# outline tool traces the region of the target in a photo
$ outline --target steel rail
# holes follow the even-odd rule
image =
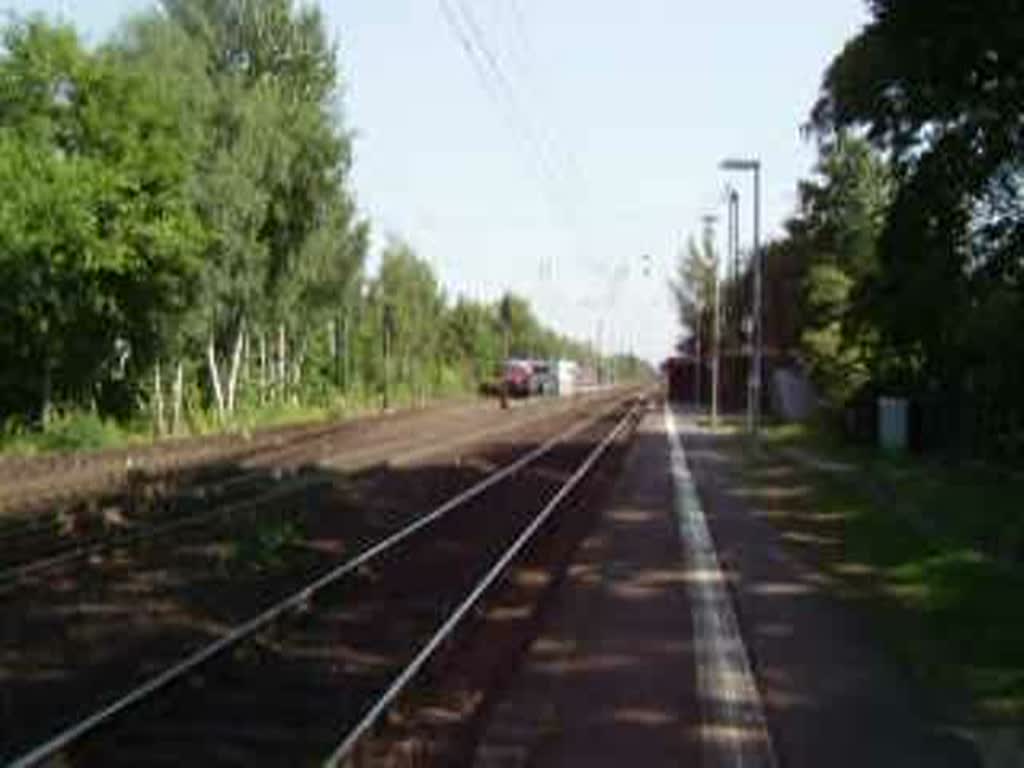
[[[177,454],[184,461],[180,466],[190,467],[204,464],[212,453],[217,456],[218,444],[241,438],[255,444],[243,444],[220,455],[226,457],[249,456],[267,449],[290,447],[298,441],[318,439],[340,428],[351,426],[356,420],[375,425],[391,422],[395,417],[420,412],[426,409],[416,406],[400,408],[392,412],[366,412],[353,419],[331,420],[315,419],[283,424],[246,429],[239,427],[202,437],[192,436],[176,436],[160,438],[151,442],[129,447],[112,448],[65,454],[56,453],[22,457],[12,456],[0,456],[0,472],[4,471],[4,462],[18,461],[32,471],[29,476],[32,480],[52,474],[54,468],[40,465],[49,460],[73,461],[72,468],[82,471],[124,468],[126,461],[131,468],[160,472],[165,465],[174,470],[177,449],[196,449],[184,454]],[[448,402],[434,403],[433,408],[455,412],[468,412],[489,407],[488,400],[471,397]]]
[[[500,577],[531,540],[537,531],[550,517],[558,506],[579,484],[636,415],[639,406],[634,405],[586,458],[543,508],[523,530],[515,540],[462,601],[450,614],[415,656],[393,680],[385,691],[324,762],[325,768],[337,768],[341,762],[351,756],[362,738],[368,733],[430,659],[439,646],[447,640],[485,593]]]
[[[237,473],[223,478],[201,479],[178,495],[184,497],[194,496],[209,489],[224,490],[257,477],[261,468],[249,469],[241,466],[242,462],[264,460],[269,456],[289,456],[297,451],[321,445],[352,426],[356,422],[343,420],[324,425],[307,425],[303,427],[284,427],[281,434],[273,433],[262,435],[255,445],[243,446],[218,455],[214,449],[200,450],[184,457],[184,461],[176,462],[172,453],[169,458],[156,455],[157,463],[148,462],[144,457],[132,470],[141,472],[143,481],[148,483],[157,482],[170,476],[199,472],[217,464],[234,463],[242,467]],[[38,523],[39,514],[27,514],[4,521],[0,518],[0,545],[21,535],[30,536],[48,533],[40,528],[53,527]],[[121,469],[123,462],[105,467],[100,465],[93,474]],[[454,414],[475,412],[475,408],[453,409]],[[385,421],[378,418],[373,421],[374,426],[378,426]],[[395,443],[401,439],[391,438],[381,442]],[[165,458],[167,463],[160,465],[160,460]],[[92,493],[92,499],[100,494]],[[115,491],[112,496],[120,495]]]
[[[129,546],[203,524],[209,520],[247,511],[247,507],[260,506],[290,495],[329,484],[330,477],[304,477],[294,472],[287,486],[273,489],[227,504],[216,505],[184,516],[171,516],[166,522],[140,527],[135,530],[91,538],[80,544],[59,549],[52,554],[0,569],[0,595],[14,589],[19,580],[116,548]],[[529,418],[492,428],[477,430],[443,442],[401,452],[387,460],[392,465],[439,453],[450,448],[496,436],[525,427],[563,412],[557,408],[555,413],[531,414]],[[340,456],[347,458],[372,456],[408,440],[408,436],[386,439],[377,445],[348,451],[338,451],[317,462],[316,468],[332,469]],[[227,480],[223,484],[234,484],[257,477],[261,470],[255,470]],[[208,486],[221,487],[225,486],[213,483]],[[564,412],[571,412],[571,405]]]
[[[164,446],[176,447],[185,446],[196,438],[173,438],[143,446],[141,455],[124,454],[113,457],[87,457],[80,463],[74,465],[75,474],[88,476],[123,471],[127,461],[129,467],[146,475],[146,480],[158,480],[168,475],[201,469],[212,462],[249,460],[274,452],[289,453],[310,443],[319,443],[331,438],[333,434],[352,426],[352,419],[324,424],[315,422],[262,429],[252,433],[256,444],[239,446],[218,455],[216,446],[199,446],[199,450],[176,458],[173,450],[162,456],[154,450]],[[470,416],[476,412],[486,410],[491,406],[487,400],[468,400],[440,406],[441,410],[457,415]],[[16,510],[6,521],[0,516],[0,539],[20,528],[32,526],[32,520],[17,520],[18,515]],[[393,416],[421,411],[421,408],[410,408],[387,414],[375,414],[362,417],[375,426],[388,425]],[[28,485],[42,483],[54,470],[37,468],[29,475]],[[12,498],[17,498],[17,494],[0,492],[0,513],[7,509]],[[215,441],[236,436],[235,432],[212,436]],[[28,460],[34,462],[39,458],[34,457]],[[234,478],[222,482],[231,482]]]
[[[237,463],[264,460],[269,456],[290,456],[299,451],[327,443],[341,432],[352,427],[355,422],[349,419],[325,424],[310,423],[305,425],[273,428],[260,434],[255,444],[239,447],[218,455],[215,448],[208,448],[183,457],[184,461],[175,460],[173,452],[165,457],[159,455],[141,458],[139,464],[131,468],[142,473],[144,482],[151,483],[170,477],[200,471],[214,463],[233,462]],[[39,538],[49,536],[56,524],[39,523],[39,514],[13,515],[7,521],[0,517],[0,546],[13,540]],[[199,482],[192,488],[226,490],[257,477],[259,472],[258,468],[254,470],[243,469],[239,473],[225,478]],[[446,406],[441,409],[457,417],[471,417],[488,408],[487,402],[472,402]],[[91,469],[88,462],[83,466],[88,476],[119,472],[124,463],[118,460],[99,463]],[[378,414],[369,418],[369,423],[374,426],[389,426],[390,415]],[[18,566],[10,566],[0,571],[0,581],[10,578]],[[381,443],[400,444],[405,437],[386,438]],[[4,510],[11,497],[5,498],[0,493],[0,513]],[[345,453],[360,455],[372,449],[362,449]],[[102,495],[93,490],[87,496],[94,499]],[[34,476],[30,482],[38,484],[42,478]],[[59,503],[59,496],[43,503]],[[186,443],[189,439],[182,438],[179,442]],[[333,457],[341,452],[334,452],[328,456]],[[20,565],[28,565],[35,561],[29,561]],[[182,496],[194,495],[184,492]],[[53,554],[65,552],[66,548]]]
[[[426,528],[463,504],[519,471],[564,442],[607,417],[622,405],[621,400],[597,416],[575,425],[511,462],[413,522],[366,549],[358,555],[332,568],[318,578],[244,622],[237,625],[219,639],[200,648],[128,692],[8,762],[8,768],[31,768],[57,756],[71,745],[154,695],[263,629],[290,612],[304,609],[317,593]]]
[[[280,475],[288,475],[290,487],[270,490],[227,504],[218,504],[188,515],[166,515],[170,519],[165,522],[146,525],[144,520],[140,520],[141,525],[136,531],[118,531],[105,535],[90,536],[82,543],[60,547],[48,554],[0,569],[0,592],[5,588],[5,583],[54,568],[112,548],[129,545],[151,538],[156,538],[207,518],[230,514],[241,504],[261,504],[273,500],[280,495],[299,491],[326,482],[323,478],[316,480],[298,477],[299,473],[294,467]],[[169,498],[184,500],[202,498],[212,492],[223,493],[230,492],[232,488],[267,477],[267,467],[246,468],[230,477],[195,484],[173,495]],[[330,439],[335,432],[340,431],[339,424],[332,428],[321,430],[305,438],[291,438],[286,445],[265,446],[245,455],[245,460],[264,459],[268,456],[292,454],[301,449],[310,449]],[[326,459],[368,455],[408,441],[408,436],[387,438],[374,446],[333,452]],[[54,524],[37,531],[29,529],[32,524],[28,523],[22,529],[6,535],[0,530],[0,544],[4,544],[23,530],[28,537],[54,538],[50,529]]]

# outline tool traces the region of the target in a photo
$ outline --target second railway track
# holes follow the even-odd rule
[[[81,501],[89,502],[172,479],[183,478],[197,482],[202,479],[214,479],[226,468],[235,467],[267,455],[286,455],[291,451],[305,452],[311,443],[338,439],[373,440],[382,434],[414,428],[424,420],[477,415],[493,409],[488,401],[464,401],[419,409],[409,409],[351,419],[307,423],[263,429],[250,433],[234,432],[202,437],[169,439],[145,445],[80,454],[60,454],[32,457],[0,457],[0,533],[19,511],[44,511],[49,507],[74,505]]]
[[[433,419],[429,413],[409,414],[399,423],[376,420],[370,430],[359,432],[350,424],[323,426],[308,432],[306,438],[273,439],[253,449],[235,463],[219,462],[211,466],[197,467],[178,476],[154,477],[151,483],[104,497],[96,497],[70,510],[59,504],[54,511],[29,514],[0,526],[0,590],[16,579],[49,571],[52,567],[84,558],[103,550],[200,524],[207,516],[259,507],[262,503],[280,500],[319,483],[316,469],[358,471],[378,463],[428,454],[446,444],[486,438],[490,434],[557,413],[565,404],[555,402],[517,414],[515,418],[496,421],[494,412],[471,408],[442,409]],[[358,440],[339,440],[354,432]]]

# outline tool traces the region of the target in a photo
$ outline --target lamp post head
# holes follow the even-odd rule
[[[760,161],[755,159],[727,158],[721,162],[719,166],[722,170],[733,171],[745,171],[756,170],[760,168]]]

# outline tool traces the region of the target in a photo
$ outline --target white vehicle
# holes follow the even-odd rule
[[[579,371],[579,366],[575,361],[569,360],[557,360],[553,365],[555,375],[557,395],[562,396],[568,396],[574,394],[576,387]]]

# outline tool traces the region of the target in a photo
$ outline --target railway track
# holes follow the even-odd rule
[[[271,428],[250,433],[229,433],[199,438],[175,438],[147,445],[105,450],[94,453],[32,457],[0,457],[0,511],[5,515],[0,521],[0,532],[13,521],[17,523],[18,511],[45,511],[45,507],[84,501],[103,501],[111,488],[120,492],[178,477],[194,483],[204,479],[214,479],[223,469],[256,459],[263,454],[273,455],[305,450],[311,441],[348,437],[373,439],[379,433],[415,422],[425,415],[453,415],[484,412],[494,408],[491,403],[474,401],[437,406],[428,410],[406,410],[329,423],[317,422]]]
[[[154,479],[148,487],[138,483],[126,493],[117,493],[71,512],[62,509],[25,516],[0,527],[0,590],[28,576],[37,575],[70,562],[82,560],[110,548],[174,533],[186,527],[195,527],[212,516],[235,514],[249,502],[251,506],[281,499],[323,481],[313,469],[360,470],[379,462],[431,453],[437,445],[421,445],[422,435],[438,424],[437,416],[423,424],[384,424],[392,429],[356,431],[351,423],[317,428],[304,437],[294,435],[252,448],[235,464],[198,468],[171,480],[166,477]],[[482,439],[510,425],[490,425],[469,431],[469,427],[495,415],[475,408],[440,411],[447,432],[463,429]],[[560,410],[560,402],[540,405],[538,417],[528,411],[512,421],[512,427]],[[355,433],[359,439],[356,445],[338,444],[340,438]]]
[[[36,764],[48,754],[67,753],[88,764],[129,763],[139,758],[126,746],[132,743],[130,738],[119,736],[115,741],[122,745],[115,756],[109,753],[103,738],[93,739],[93,733],[120,733],[124,723],[137,722],[137,715],[122,719],[121,713],[129,710],[144,714],[140,722],[146,721],[145,713],[154,705],[159,710],[191,689],[196,680],[196,670],[202,670],[203,701],[210,692],[207,681],[220,679],[222,669],[232,669],[231,664],[242,663],[280,652],[284,646],[276,646],[272,638],[285,627],[291,628],[297,618],[312,616],[308,634],[290,636],[301,647],[312,648],[339,631],[346,631],[345,646],[338,646],[342,657],[352,653],[351,643],[363,642],[367,650],[356,652],[370,655],[366,658],[388,658],[402,653],[400,648],[392,648],[386,640],[398,629],[398,640],[416,635],[401,622],[393,622],[391,631],[374,640],[381,631],[379,625],[370,631],[365,619],[372,613],[371,605],[391,616],[389,599],[374,598],[382,589],[394,599],[396,586],[388,587],[391,564],[399,563],[404,574],[416,563],[415,572],[432,575],[451,573],[452,556],[475,556],[485,552],[502,537],[494,525],[513,525],[513,521],[520,520],[513,511],[498,515],[481,513],[480,504],[495,506],[496,485],[502,489],[497,498],[507,500],[499,503],[515,505],[517,499],[532,498],[553,488],[568,471],[580,451],[595,440],[590,432],[586,442],[571,442],[569,438],[580,434],[583,428],[576,424],[565,435],[527,453],[528,460],[513,458],[516,451],[514,445],[490,451],[490,455],[477,457],[477,468],[465,467],[451,475],[445,482],[438,484],[436,467],[426,468],[416,478],[425,485],[415,497],[425,502],[431,495],[448,494],[460,486],[479,489],[456,494],[454,501],[440,506],[441,512],[419,517],[395,534],[397,515],[378,515],[374,525],[364,526],[361,532],[350,531],[332,541],[345,541],[343,549],[325,547],[318,551],[316,534],[305,531],[305,548],[289,555],[290,560],[278,568],[276,583],[280,584],[285,573],[289,582],[305,584],[292,597],[263,612],[256,624],[242,620],[243,616],[250,615],[261,602],[265,605],[267,580],[258,574],[227,574],[229,586],[205,595],[207,601],[225,601],[233,607],[232,611],[221,612],[220,621],[201,626],[178,626],[173,622],[157,622],[158,630],[153,632],[123,631],[142,610],[161,611],[160,600],[138,588],[140,583],[138,563],[130,558],[111,563],[97,582],[108,586],[112,584],[126,592],[126,598],[118,610],[114,610],[105,616],[112,629],[87,641],[73,633],[57,652],[61,655],[89,655],[76,644],[92,645],[105,642],[121,642],[124,654],[136,654],[145,661],[135,670],[134,677],[163,680],[152,692],[144,686],[135,690],[147,691],[137,701],[129,694],[130,706],[116,708],[117,717],[102,716],[99,731],[90,725],[79,735],[59,744],[56,752],[26,753],[27,764]],[[177,556],[184,552],[193,558],[171,564],[150,552],[147,577],[151,580],[161,573],[189,571],[203,563],[209,564],[209,552],[204,549],[209,532],[204,530],[201,535],[185,536]],[[309,610],[309,600],[314,593],[332,594],[339,589],[345,609],[356,603],[362,606],[353,616],[331,610],[323,612]],[[184,719],[177,717],[173,721],[184,728],[170,739],[175,743],[183,743],[202,752],[204,739],[198,731],[192,735],[192,727],[204,731],[203,716],[187,727]],[[4,718],[9,725],[24,726],[33,715],[31,706],[26,709],[16,696],[5,701]],[[193,649],[191,659],[199,664],[180,668],[168,680],[160,676],[168,671],[158,661],[182,656],[185,648]],[[371,683],[369,688],[360,688],[357,679],[367,671],[361,663],[341,658],[332,669],[343,672],[353,663],[358,674],[346,683],[346,689],[369,691],[378,681]],[[67,605],[80,608],[89,605],[88,594],[95,584],[76,584]],[[78,693],[92,688],[95,680],[104,678],[108,669],[102,663],[92,665],[93,674],[83,677]],[[437,589],[418,591],[425,601],[422,611],[432,604],[436,609],[436,596],[449,587],[438,585]],[[459,532],[473,516],[472,509],[478,509],[476,525],[485,520],[489,523],[470,535]],[[187,586],[201,603],[209,584],[201,578]],[[302,702],[324,702],[312,693],[308,697],[304,694],[289,705],[309,714]],[[57,612],[53,616],[53,631],[66,631],[67,613]],[[510,464],[515,468],[509,473],[487,474],[492,464]],[[5,746],[7,756],[31,742],[22,739]],[[371,482],[362,499],[380,497],[383,487],[375,488]],[[289,515],[269,504],[271,520],[284,520]],[[10,640],[30,641],[31,637],[5,638],[4,649],[18,646]],[[107,691],[105,696],[94,696],[90,703],[96,706],[111,698]],[[216,763],[223,757],[231,763],[231,758],[210,753]],[[194,703],[185,708],[187,712],[198,713]],[[142,744],[148,743],[154,736],[142,735]],[[412,607],[415,601],[402,603],[402,610]],[[338,733],[336,724],[328,724],[328,731]],[[469,546],[475,536],[482,537],[479,543]],[[223,712],[230,711],[232,704],[226,702]],[[176,764],[178,759],[172,756],[166,762]],[[432,541],[436,544],[427,548],[423,541]],[[293,723],[286,717],[278,723]],[[294,643],[290,640],[286,647],[294,649]],[[212,726],[203,732],[208,734],[215,730]],[[118,639],[119,628],[126,637]],[[332,577],[324,582],[324,572]],[[16,614],[19,606],[9,606]],[[364,637],[355,630],[368,632]],[[373,477],[375,472],[369,471],[367,477]],[[45,663],[39,667],[45,674]],[[415,609],[409,616],[418,616]],[[160,722],[169,722],[161,715]],[[598,429],[594,423],[588,429]],[[224,667],[225,659],[232,662]]]

